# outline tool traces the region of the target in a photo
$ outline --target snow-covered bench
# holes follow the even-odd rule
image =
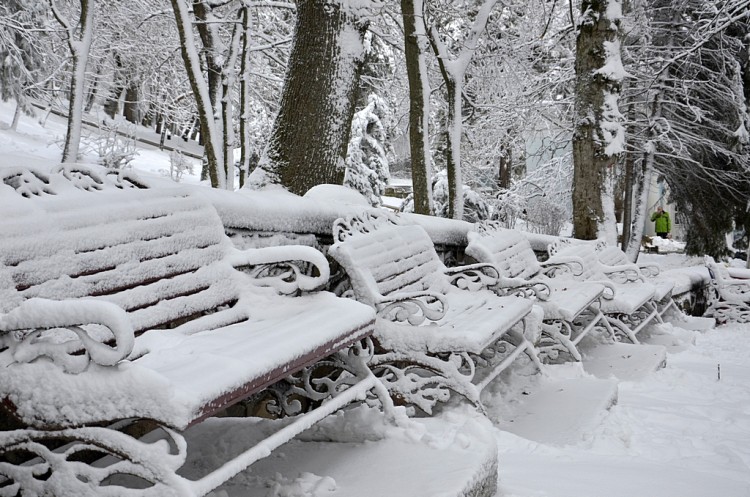
[[[440,260],[428,235],[420,226],[403,224],[398,216],[381,211],[336,220],[333,229],[334,241],[329,253],[344,269],[350,280],[350,295],[376,309],[377,317],[374,337],[377,349],[370,365],[396,398],[429,413],[438,401],[446,401],[454,391],[481,407],[479,396],[482,389],[524,351],[538,367],[539,362],[533,347],[524,334],[526,319],[532,308],[532,302],[518,297],[499,297],[487,288],[495,285],[498,275],[491,265],[483,264],[447,269]]]
[[[589,332],[597,328],[612,337],[613,331],[600,310],[600,302],[606,286],[592,282],[580,282],[560,277],[552,278],[549,274],[581,272],[581,268],[570,261],[549,259],[543,263],[539,262],[527,238],[519,232],[503,228],[492,222],[481,222],[468,235],[468,243],[465,253],[476,261],[493,264],[500,274],[498,284],[493,288],[497,293],[507,295],[517,294],[532,299],[544,312],[542,331],[544,336],[537,347],[550,359],[556,359],[560,351],[566,351],[576,360],[582,360],[577,345]]]
[[[598,258],[605,266],[617,266],[622,268],[629,267],[634,271],[639,272],[641,276],[641,281],[645,281],[651,283],[655,288],[654,300],[656,304],[659,314],[662,318],[670,311],[677,311],[678,309],[672,297],[672,293],[675,286],[675,281],[662,275],[659,265],[642,263],[636,264],[631,263],[626,254],[618,246],[610,246],[604,241],[599,241],[595,246]]]
[[[121,487],[103,486],[118,482],[121,475],[134,475],[149,486],[142,495],[186,497],[205,494],[329,414],[354,401],[377,395],[391,416],[389,394],[365,364],[373,349],[371,338],[376,315],[369,306],[325,292],[312,292],[326,283],[330,271],[324,255],[308,247],[293,246],[239,251],[232,247],[213,208],[200,198],[174,190],[113,189],[103,192],[52,195],[38,188],[22,198],[17,185],[0,183],[0,422],[0,495],[49,495],[64,496],[135,495]],[[278,430],[201,479],[192,482],[176,474],[186,457],[186,443],[181,431],[247,398],[272,415],[291,417]],[[144,426],[161,430],[168,442],[148,443],[131,434]],[[76,462],[83,452],[115,462],[106,466]]]
[[[710,256],[705,256],[704,260],[710,276],[710,295],[707,309],[704,316],[714,318],[717,323],[736,322],[744,323],[750,321],[750,280],[748,270],[730,268],[718,263]]]
[[[626,337],[633,343],[639,343],[636,336],[645,326],[654,321],[662,322],[654,298],[656,287],[645,281],[637,266],[632,264],[611,266],[601,263],[597,255],[595,244],[589,243],[571,243],[568,239],[560,238],[548,246],[549,257],[565,257],[578,260],[583,268],[582,273],[572,275],[576,280],[594,282],[605,285],[612,293],[611,298],[602,300],[602,310],[619,337]]]

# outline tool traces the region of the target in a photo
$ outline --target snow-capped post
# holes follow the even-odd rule
[[[77,22],[73,23],[62,13],[55,0],[48,0],[53,15],[63,29],[65,38],[72,58],[72,70],[70,86],[67,127],[61,163],[76,162],[78,156],[81,137],[82,118],[86,69],[93,37],[94,21],[94,0],[80,0],[80,16]]]
[[[620,0],[582,0],[581,15],[578,26],[575,69],[576,75],[575,100],[575,117],[573,143],[574,177],[573,184],[573,213],[574,237],[583,239],[605,238],[610,245],[616,243],[617,234],[614,213],[614,169],[619,155],[623,152],[625,131],[622,123],[624,119],[618,108],[618,99],[623,79],[626,75],[620,56],[622,5]]]
[[[245,185],[255,189],[270,184],[279,184],[296,194],[303,194],[313,186],[326,183],[343,184],[344,164],[364,54],[364,36],[369,24],[368,16],[383,3],[379,0],[298,0],[295,32],[279,110],[268,142],[257,166]]]
[[[449,196],[449,217],[455,219],[463,219],[464,205],[460,147],[463,123],[462,112],[463,83],[465,78],[466,71],[478,46],[479,39],[486,26],[493,8],[499,0],[484,0],[469,31],[460,45],[460,49],[456,55],[452,54],[448,46],[443,40],[434,23],[428,30],[429,39],[439,63],[440,70],[447,90],[447,102],[448,110],[447,117],[448,141],[446,149],[446,165],[448,174]]]
[[[434,203],[431,185],[431,158],[429,140],[430,89],[423,45],[427,44],[427,35],[424,20],[424,0],[401,0],[401,6],[404,31],[404,50],[409,89],[410,106],[409,117],[409,139],[411,162],[411,171],[414,199],[414,213],[429,215],[434,212]]]

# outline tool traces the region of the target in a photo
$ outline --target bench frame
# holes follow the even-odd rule
[[[724,324],[728,322],[746,323],[750,321],[750,279],[733,277],[726,267],[718,263],[710,256],[704,256],[704,262],[709,272],[710,282],[709,304],[704,316],[714,318],[718,324]]]
[[[376,351],[369,365],[400,405],[404,404],[430,414],[438,402],[448,402],[452,392],[465,398],[483,412],[480,396],[482,390],[522,354],[526,354],[534,365],[541,371],[542,366],[534,347],[527,337],[531,330],[531,319],[528,314],[477,354],[466,350],[454,350],[447,353],[389,350],[376,342]],[[379,294],[372,296],[379,320],[419,326],[438,322],[445,316],[450,300],[439,293],[428,290],[423,292],[395,292],[385,296]],[[397,226],[407,226],[400,216],[382,211],[368,211],[363,214],[337,219],[333,226],[334,246],[329,254],[343,265],[336,255],[335,244],[345,242],[350,238]],[[447,269],[442,264],[444,277],[456,288],[467,291],[490,290],[497,283],[498,273],[491,264],[477,264]],[[348,284],[341,284],[337,292],[346,297],[357,298],[350,279]]]
[[[313,353],[258,375],[251,383],[209,401],[187,426],[192,426],[244,399],[263,405],[265,411],[277,417],[296,416],[278,430],[199,480],[188,480],[175,473],[186,461],[187,444],[180,430],[162,421],[127,418],[81,426],[44,422],[29,427],[14,415],[15,407],[9,398],[0,399],[0,411],[8,414],[0,433],[0,495],[14,495],[21,491],[33,495],[72,495],[85,496],[112,495],[119,486],[100,486],[106,482],[127,474],[151,485],[141,491],[130,490],[128,494],[183,497],[205,495],[278,447],[330,414],[354,402],[381,403],[387,422],[395,422],[396,417],[389,394],[367,365],[375,351],[371,340],[374,320],[363,327],[341,333],[324,354]],[[138,341],[126,311],[112,303],[88,299],[52,300],[34,298],[0,316],[0,362],[4,367],[23,368],[39,360],[50,361],[59,368],[59,375],[96,374],[99,369],[117,370],[129,358]],[[269,249],[236,250],[226,256],[230,265],[241,268],[261,286],[271,286],[277,290],[280,303],[306,292],[316,290],[328,282],[329,266],[322,254],[309,247],[294,247],[292,261],[286,250],[280,255]],[[13,170],[0,179],[27,199],[57,193],[53,188],[69,180],[70,186],[92,192],[108,188],[146,188],[130,174],[126,182],[110,183],[106,174],[91,166],[68,165],[49,176],[37,171]],[[39,337],[41,331],[52,328],[71,330],[79,338],[61,343],[46,342]],[[109,329],[115,338],[103,343],[88,333],[84,326],[96,323]],[[89,464],[103,457],[115,462],[106,466]],[[81,455],[92,452],[96,455],[84,458],[85,464],[78,460]],[[61,314],[50,313],[50,309],[66,309]],[[308,276],[314,266],[318,276]],[[54,383],[56,374],[44,379]],[[79,184],[97,186],[93,188],[81,188]],[[50,322],[50,315],[60,315]]]
[[[542,333],[537,347],[542,357],[546,360],[552,361],[557,360],[560,353],[567,353],[576,361],[581,361],[582,357],[577,347],[581,340],[592,331],[596,330],[614,338],[614,331],[600,309],[600,296],[583,308],[572,320],[558,319],[544,319],[541,328]],[[565,274],[581,274],[578,261],[559,258],[540,262],[541,271],[531,280],[526,280],[515,277],[508,277],[501,275],[493,289],[499,295],[517,295],[546,302],[550,297],[551,291],[545,280],[554,276],[563,278]],[[497,221],[483,221],[475,225],[474,230],[481,237],[490,237],[499,236],[503,228]],[[528,251],[528,256],[537,259],[531,246],[523,247],[520,242],[509,246],[507,250]],[[497,263],[497,260],[483,260],[479,262]],[[474,255],[479,256],[479,251],[473,251]]]
[[[632,265],[633,269],[641,273],[642,281],[648,282],[657,278],[661,274],[661,269],[658,264],[642,263],[631,263],[627,256],[621,249],[616,246],[611,246],[602,239],[596,243],[595,249],[600,260],[603,264],[611,266],[627,266]],[[672,292],[670,291],[660,300],[655,302],[656,307],[660,317],[662,320],[671,312],[681,313],[676,303],[672,297]]]
[[[613,328],[618,339],[626,338],[633,344],[640,343],[636,336],[640,331],[653,321],[659,323],[663,322],[656,304],[653,299],[646,302],[633,312],[629,314],[620,312],[606,312],[605,316]],[[608,284],[611,292],[608,298],[616,298],[613,283],[624,284],[631,284],[646,283],[645,279],[636,266],[632,264],[611,266],[599,262],[598,258],[594,258],[599,268],[610,281],[603,281],[597,280],[597,283]],[[547,247],[550,258],[558,257],[561,250],[575,246],[569,239],[559,238]],[[595,248],[586,243],[581,243],[581,248],[585,250],[591,250],[595,252]],[[579,258],[579,264],[584,265],[584,260],[575,255],[569,257]]]

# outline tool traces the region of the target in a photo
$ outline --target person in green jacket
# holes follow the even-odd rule
[[[664,239],[668,238],[669,234],[671,231],[671,221],[668,213],[664,211],[662,207],[658,207],[656,211],[652,214],[651,221],[655,222],[655,228],[656,234],[660,237]]]

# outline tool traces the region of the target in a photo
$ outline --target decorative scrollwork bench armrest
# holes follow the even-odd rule
[[[13,363],[29,363],[45,356],[67,373],[76,374],[86,370],[90,362],[105,366],[113,366],[127,357],[134,347],[134,332],[129,319],[124,310],[112,303],[91,299],[62,300],[58,301],[34,298],[24,302],[10,312],[0,316],[0,368]],[[94,338],[82,327],[86,325],[101,325],[109,329],[113,336],[114,346],[107,345]],[[75,334],[77,338],[60,341],[44,335],[45,330],[64,329]]]
[[[505,296],[510,295],[515,295],[524,298],[535,298],[541,301],[548,301],[551,295],[551,290],[549,286],[546,282],[538,280],[527,280],[519,278],[514,278],[500,277],[497,285],[492,288],[497,294]]]
[[[417,326],[421,324],[426,320],[433,321],[437,321],[444,317],[447,310],[447,302],[444,296],[438,293],[426,291],[424,292],[407,292],[383,297],[376,303],[377,315],[395,322],[407,322],[413,326]]]
[[[637,266],[633,264],[628,264],[626,265],[622,265],[610,266],[602,265],[602,270],[609,278],[618,283],[643,282],[645,281]]]
[[[547,260],[540,263],[543,269],[543,274],[552,277],[558,277],[565,274],[570,274],[573,276],[579,276],[583,274],[584,268],[584,264],[583,259],[577,256],[569,256],[553,255]]]
[[[253,277],[253,284],[272,287],[281,294],[289,295],[302,291],[312,291],[322,288],[327,284],[330,274],[330,270],[328,262],[323,254],[311,247],[299,245],[259,248],[255,249],[235,250],[228,255],[227,260],[232,266],[243,271]],[[308,275],[310,267],[317,270],[317,276]]]
[[[489,263],[477,263],[448,269],[444,272],[450,279],[450,283],[458,288],[473,291],[484,289],[489,289],[495,286],[500,278],[499,273],[495,266]]]

